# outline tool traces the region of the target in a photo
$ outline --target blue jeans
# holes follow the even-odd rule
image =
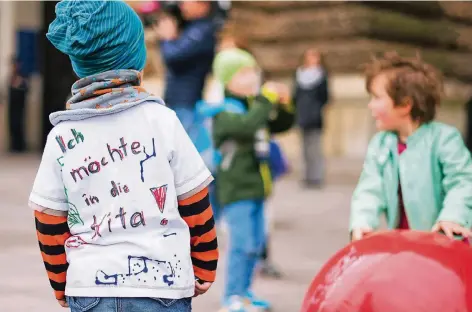
[[[229,229],[229,249],[227,273],[225,296],[225,300],[232,296],[246,296],[250,289],[252,283],[255,267],[263,249],[265,241],[265,228],[263,200],[245,200],[232,203],[223,207],[223,213]]]
[[[220,216],[221,218],[221,213],[222,211],[217,200],[216,189],[216,180],[214,180],[209,186],[209,197],[213,212],[213,216],[215,221],[215,223],[219,222]]]
[[[71,312],[191,312],[191,298],[177,299],[143,298],[121,298],[77,297],[67,297],[67,301],[70,307]]]

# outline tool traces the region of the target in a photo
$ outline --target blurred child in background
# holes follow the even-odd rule
[[[277,114],[281,115],[277,118],[271,118],[269,121],[269,129],[271,134],[276,134],[285,132],[291,129],[295,120],[295,112],[293,108],[290,91],[288,87],[281,83],[272,83],[278,88],[279,100]],[[272,177],[274,181],[286,174],[289,170],[289,166],[284,155],[282,150],[274,138],[270,142],[271,151],[270,166]],[[231,24],[227,24],[220,37],[220,41],[219,50],[238,48],[252,54],[249,42],[239,35],[232,29]],[[282,274],[270,259],[269,247],[270,243],[270,234],[272,230],[272,225],[269,218],[266,226],[267,230],[266,242],[261,256],[260,269],[260,273],[264,276],[275,278],[281,278]],[[264,80],[264,74],[262,71],[262,80]]]
[[[262,253],[266,239],[264,208],[264,202],[272,190],[272,178],[269,166],[270,150],[269,122],[283,121],[285,115],[280,113],[283,109],[280,103],[279,88],[276,83],[266,83],[261,87],[261,72],[254,57],[246,51],[235,48],[228,48],[218,53],[213,64],[214,76],[221,82],[225,89],[225,99],[213,119],[213,135],[214,143],[221,156],[217,167],[216,190],[219,203],[222,207],[225,220],[229,228],[230,241],[226,287],[223,304],[224,311],[243,312],[254,306],[266,309],[271,308],[268,303],[253,296],[250,290],[256,264]]]

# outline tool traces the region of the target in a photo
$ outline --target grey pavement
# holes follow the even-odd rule
[[[273,260],[286,276],[280,280],[271,280],[257,277],[254,288],[255,293],[273,302],[275,312],[294,312],[299,311],[304,294],[316,273],[325,261],[339,249],[347,243],[347,226],[350,197],[361,165],[360,161],[349,161],[341,159],[328,160],[328,177],[327,186],[322,190],[306,190],[300,187],[296,172],[277,183],[275,193],[267,205],[274,229],[271,239],[271,251]],[[36,239],[32,213],[27,206],[28,195],[40,160],[40,155],[12,156],[0,156],[0,213],[0,265],[1,269],[0,288],[0,312],[51,312],[68,311],[59,306],[54,299],[40,255]],[[197,298],[194,302],[194,312],[209,312],[218,310],[224,282],[226,245],[224,234],[220,236],[222,258],[219,265],[217,281],[206,295]]]

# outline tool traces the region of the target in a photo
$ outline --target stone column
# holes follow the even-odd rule
[[[40,115],[41,117],[42,82],[42,78],[38,71],[29,77],[29,88],[26,105],[26,130],[25,128],[27,146],[31,150],[36,150],[40,147],[41,139],[40,133],[41,121]],[[29,30],[37,32],[39,34],[43,23],[42,18],[42,11],[43,1],[21,1],[12,3],[16,3],[15,20],[15,32]],[[41,51],[37,50],[38,56]]]

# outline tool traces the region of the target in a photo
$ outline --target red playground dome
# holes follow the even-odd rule
[[[472,312],[472,248],[463,242],[450,239],[441,234],[411,231],[390,231],[375,234],[350,244],[340,251],[325,264],[310,286],[303,303],[302,312]]]

